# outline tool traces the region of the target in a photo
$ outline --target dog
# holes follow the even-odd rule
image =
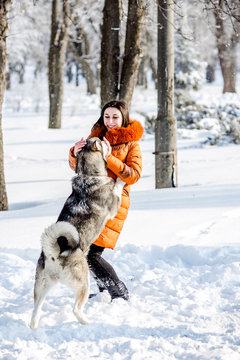
[[[97,238],[104,227],[107,220],[115,216],[120,206],[122,190],[125,183],[119,178],[115,181],[111,178],[107,176],[107,165],[105,157],[106,153],[106,144],[97,138],[90,138],[82,149],[77,155],[76,171],[77,175],[72,179],[72,193],[67,199],[57,220],[57,222],[48,227],[42,234],[41,239],[42,251],[37,264],[34,288],[34,307],[30,324],[30,328],[34,329],[38,327],[41,309],[46,296],[50,290],[57,282],[61,282],[70,288],[73,292],[75,296],[75,301],[73,312],[80,323],[85,324],[89,322],[83,312],[84,306],[89,296],[89,270],[86,256],[90,246]]]

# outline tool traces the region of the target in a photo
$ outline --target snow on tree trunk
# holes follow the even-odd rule
[[[158,0],[158,115],[156,120],[155,135],[155,170],[156,188],[167,188],[177,186],[177,165],[176,130],[176,120],[174,116],[174,39],[173,35],[174,11],[174,4],[173,0]]]
[[[101,45],[101,68],[100,72],[101,88],[101,107],[107,102],[111,100],[116,99],[118,92],[119,66],[120,49],[119,44],[120,16],[120,0],[105,0],[105,3],[103,11],[102,38]]]
[[[138,72],[139,67],[141,59],[141,35],[144,13],[143,0],[129,0],[128,5],[128,13],[126,33],[124,55],[122,69],[121,74],[120,87],[119,98],[126,101],[129,107],[130,106]]]
[[[49,128],[61,128],[62,103],[63,97],[64,75],[64,67],[66,56],[66,50],[69,33],[70,23],[70,7],[69,0],[62,1],[60,0],[52,0],[52,14],[51,33],[48,64],[49,95],[49,102],[50,106],[49,113]],[[62,7],[60,6],[62,3]]]
[[[6,50],[6,40],[8,25],[7,14],[8,6],[10,2],[5,0],[0,0],[0,56],[0,211],[8,210],[8,202],[6,190],[4,171],[4,157],[3,148],[2,125],[2,107],[4,95],[5,87],[6,60],[7,55]]]

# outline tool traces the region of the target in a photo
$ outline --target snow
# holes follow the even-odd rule
[[[36,84],[21,89],[19,84],[6,94],[4,105],[3,128],[5,156],[5,174],[10,211],[0,213],[0,307],[0,359],[36,360],[69,359],[153,360],[196,359],[240,360],[240,240],[240,156],[239,145],[225,144],[218,146],[202,145],[208,130],[179,130],[178,153],[179,188],[154,190],[154,135],[145,134],[141,144],[143,156],[143,173],[140,181],[132,187],[129,215],[115,250],[105,250],[104,257],[113,264],[120,278],[126,283],[131,295],[130,301],[114,300],[111,304],[107,295],[98,296],[87,301],[85,311],[92,324],[83,326],[78,323],[72,311],[74,301],[72,293],[64,285],[55,287],[45,301],[38,330],[30,330],[29,324],[33,307],[33,289],[36,263],[40,252],[40,236],[44,229],[56,220],[66,198],[70,193],[73,173],[68,166],[68,149],[82,136],[86,136],[99,113],[99,96],[86,96],[83,83],[78,90],[70,84],[66,85],[65,92],[62,130],[48,129],[47,98],[46,82]],[[151,87],[147,90],[137,89],[133,99],[132,116],[143,121],[137,111],[144,111],[150,114],[156,113],[156,94]],[[227,101],[221,94],[221,87],[207,84],[198,94],[199,100],[207,99],[217,103]],[[20,113],[13,105],[17,95],[20,106]],[[97,288],[91,279],[91,291]],[[231,100],[239,104],[239,96]],[[34,113],[37,102],[39,112]]]

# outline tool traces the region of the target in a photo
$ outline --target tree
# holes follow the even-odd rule
[[[174,116],[174,39],[173,35],[174,13],[174,0],[158,0],[158,113],[155,128],[155,184],[156,188],[165,188],[177,186],[177,159],[176,136],[177,138],[176,120]]]
[[[101,45],[101,103],[102,105],[108,101],[119,96],[119,98],[126,101],[129,107],[130,106],[141,58],[141,33],[144,14],[144,0],[128,0],[128,10],[124,52],[122,65],[121,67],[119,62],[120,52],[119,38],[120,22],[119,18],[120,14],[120,0],[105,0],[105,4],[103,12],[102,40]],[[121,76],[120,73],[120,67],[121,69]]]
[[[78,15],[74,20],[74,28],[76,33],[76,37],[70,35],[70,39],[68,43],[68,48],[76,63],[81,66],[83,76],[85,77],[87,84],[87,94],[96,94],[96,86],[95,75],[92,69],[89,61],[90,59],[90,46],[87,34],[83,29],[79,21]]]
[[[67,57],[68,55],[68,61],[76,66],[76,75],[80,69],[82,74],[86,80],[87,90],[87,94],[95,94],[97,90],[97,86],[99,85],[100,69],[100,49],[99,45],[101,42],[101,31],[99,31],[101,20],[102,22],[103,8],[103,0],[99,1],[89,0],[71,0],[71,4],[78,4],[74,6],[74,12],[71,16],[72,22],[69,39]],[[78,75],[76,77],[76,84],[78,87]]]
[[[15,73],[19,73],[19,77],[23,75],[27,64],[35,65],[35,73],[36,75],[47,66],[47,57],[49,45],[50,31],[50,22],[51,18],[50,14],[51,8],[50,0],[33,1],[25,0],[20,1],[14,1],[14,6],[10,7],[8,16],[9,20],[9,30],[7,42],[8,53],[7,60],[7,66],[8,86],[10,86],[11,76]],[[37,91],[37,86],[35,90]]]
[[[222,73],[224,84],[223,89],[223,93],[228,92],[236,92],[236,74],[237,70],[236,65],[236,54],[237,40],[237,36],[233,30],[229,28],[230,24],[228,24],[222,15],[219,10],[214,10],[214,14],[216,21],[216,38],[217,42],[218,56]]]
[[[228,92],[236,92],[236,75],[237,69],[236,62],[237,52],[236,54],[237,43],[239,42],[240,28],[240,13],[239,0],[204,0],[204,6],[206,11],[212,12],[215,18],[215,33],[217,45],[219,61],[224,83],[223,89],[223,93]]]
[[[101,30],[102,34],[101,47],[101,68],[100,72],[101,90],[101,106],[113,99],[116,99],[118,93],[119,71],[120,49],[119,41],[120,19],[120,0],[105,0],[103,12],[103,22]]]
[[[187,102],[191,101],[191,92],[199,90],[200,88],[206,80],[206,62],[201,59],[201,52],[199,48],[199,44],[195,38],[194,40],[194,35],[189,27],[188,18],[183,7],[181,15],[175,14],[174,25],[175,29],[174,40],[174,73],[175,103],[177,107],[179,107]]]
[[[120,87],[119,98],[125,100],[130,106],[134,88],[136,83],[136,79],[141,59],[141,34],[144,14],[144,10],[143,1],[135,0],[129,0],[128,5],[128,13],[126,33],[125,45],[123,62],[121,74]]]
[[[0,210],[8,210],[8,202],[5,182],[4,169],[4,159],[3,148],[2,125],[2,107],[5,88],[6,59],[7,54],[6,51],[6,40],[8,25],[7,12],[8,14],[8,7],[11,1],[4,0],[0,0]]]
[[[61,128],[62,103],[63,97],[64,68],[66,56],[66,51],[70,26],[70,4],[69,0],[52,0],[52,13],[51,32],[49,52],[48,65],[49,96],[49,102],[50,106],[49,113],[49,128]]]

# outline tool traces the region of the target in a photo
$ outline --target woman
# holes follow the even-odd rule
[[[138,141],[140,140],[143,134],[143,128],[139,122],[129,120],[129,114],[126,102],[114,100],[104,105],[102,109],[100,118],[95,124],[92,129],[89,137],[97,137],[105,141],[108,148],[108,152],[106,156],[108,171],[108,175],[115,180],[119,176],[126,184],[123,189],[121,204],[118,212],[115,217],[107,222],[103,230],[97,239],[91,246],[88,255],[88,262],[90,270],[98,285],[100,292],[107,290],[113,299],[118,298],[129,299],[128,291],[124,283],[120,281],[112,266],[108,262],[102,258],[102,254],[105,248],[109,248],[114,249],[118,238],[123,227],[124,222],[127,216],[130,203],[130,199],[129,194],[130,190],[130,186],[138,181],[140,177],[142,168],[142,160],[140,148]],[[69,162],[71,168],[75,171],[76,165],[76,155],[82,148],[86,142],[83,138],[70,149]]]

